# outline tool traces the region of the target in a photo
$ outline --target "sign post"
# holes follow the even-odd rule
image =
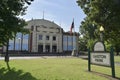
[[[88,71],[91,71],[91,67],[90,62],[91,62],[90,55],[90,47],[88,50]]]
[[[103,43],[101,42],[96,42],[94,46],[94,52],[90,52],[90,48],[88,51],[88,71],[91,71],[91,64],[93,64],[103,66],[111,67],[112,75],[113,78],[115,78],[115,69],[114,60],[113,47],[111,47],[110,53],[105,52],[105,47]]]
[[[111,47],[111,52],[110,53],[111,57],[110,55],[111,59],[111,64],[112,76],[113,77],[115,78],[115,69],[114,60],[113,47]]]

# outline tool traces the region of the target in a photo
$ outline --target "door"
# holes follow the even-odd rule
[[[55,45],[53,46],[52,47],[52,52],[56,52],[57,50],[57,46]]]
[[[47,45],[45,46],[46,52],[50,52],[50,45]]]
[[[38,45],[38,52],[43,52],[43,45]]]

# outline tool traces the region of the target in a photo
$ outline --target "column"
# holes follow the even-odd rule
[[[50,52],[52,52],[52,47],[53,45],[51,41],[50,46]]]
[[[38,37],[37,26],[35,26],[35,52],[38,52]]]
[[[43,43],[43,52],[46,52],[45,45],[47,44]]]
[[[33,32],[33,39],[32,44],[33,42],[32,48],[32,52],[35,52],[36,44],[35,46],[36,42],[36,38],[35,35],[36,37],[34,30]]]
[[[52,40],[53,38],[52,37],[54,36],[50,36],[50,52],[54,52],[52,50],[53,43]]]
[[[57,43],[56,47],[57,45],[57,51],[58,53],[60,49],[59,46],[59,36],[58,38],[59,35],[56,36]]]
[[[35,28],[34,27],[33,36],[33,43],[32,50],[33,52],[37,52],[37,46],[38,48],[37,43],[37,33]]]

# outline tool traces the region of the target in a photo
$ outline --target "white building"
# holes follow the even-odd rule
[[[31,30],[31,33],[29,39],[29,45],[30,43],[29,47],[29,51],[32,52],[60,52],[64,51],[62,49],[62,38],[63,32],[62,28],[53,22],[47,21],[49,20],[39,19],[34,19],[36,20],[31,20],[29,21],[27,26],[25,26],[26,28]]]
[[[74,32],[72,35],[68,32],[64,32],[64,30],[58,25],[53,22],[43,19],[33,19],[35,20],[31,19],[33,20],[28,21],[28,25],[24,27],[28,29],[29,29],[31,33],[28,36],[27,42],[23,37],[23,34],[22,37],[20,37],[20,34],[19,37],[21,38],[21,42],[19,38],[19,41],[17,36],[16,41],[16,43],[12,43],[15,41],[10,41],[9,44],[13,44],[9,46],[9,49],[12,50],[28,50],[30,52],[36,52],[41,53],[48,52],[52,53],[53,52],[57,52],[72,51],[73,49],[78,50],[78,40],[79,34]],[[24,43],[25,43],[29,44],[26,46],[28,46],[27,48],[29,49],[24,48]],[[15,44],[18,44],[16,47]],[[2,48],[4,49],[6,48]],[[6,50],[2,50],[4,51]]]

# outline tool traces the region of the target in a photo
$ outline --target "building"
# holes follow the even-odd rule
[[[31,33],[29,39],[29,45],[30,43],[29,47],[29,51],[32,52],[60,52],[64,51],[62,49],[62,41],[63,29],[59,26],[53,22],[47,21],[49,20],[39,19],[34,19],[36,20],[31,20],[29,21],[27,26],[26,27],[26,28],[31,30]]]
[[[63,32],[63,51],[68,51],[68,52],[73,50],[77,50],[78,52],[78,44],[79,34],[77,33],[70,34],[70,32]]]
[[[43,53],[47,52],[50,53],[57,52],[61,53],[67,51],[72,51],[73,49],[78,50],[78,42],[79,34],[75,32],[72,34],[69,33],[71,32],[65,32],[60,26],[53,22],[43,19],[33,19],[29,21],[28,20],[28,25],[24,27],[30,30],[30,34],[25,35],[18,33],[20,34],[16,34],[19,36],[16,36],[16,40],[15,41],[13,40],[9,41],[9,50],[18,50],[22,51],[26,50],[30,52],[34,52]],[[4,46],[3,50],[4,52],[6,48]],[[25,46],[26,43],[26,48]]]

